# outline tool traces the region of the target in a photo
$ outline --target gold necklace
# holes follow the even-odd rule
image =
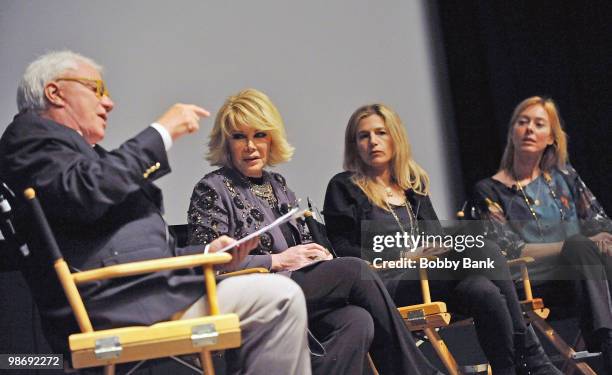
[[[527,206],[531,214],[535,221],[541,238],[544,238],[543,232],[538,216],[532,206],[528,198],[522,185],[513,170],[513,176]],[[547,186],[555,204],[559,210],[560,214],[560,219],[562,222],[565,218],[565,214],[558,202],[557,196],[552,186],[552,178],[548,173],[543,173]],[[539,196],[539,188],[538,190],[538,198]],[[537,205],[539,203],[533,202]]]
[[[278,202],[276,197],[274,194],[272,186],[270,182],[265,183],[260,185],[254,183],[249,180],[249,189],[258,197],[262,199],[267,202],[270,207],[275,208]]]
[[[547,173],[543,173],[544,178],[549,189],[549,191],[560,213],[560,220],[563,221],[566,219],[566,215],[564,210],[562,208],[561,200],[559,199],[558,198],[553,188],[552,183],[552,177],[551,175]]]
[[[535,206],[539,206],[541,202],[539,199],[541,191],[542,185],[541,181],[538,176],[535,180],[531,180],[533,181],[537,180],[537,191],[534,197],[533,201]]]
[[[515,175],[514,176],[514,177],[518,187],[529,210],[536,223],[540,237],[543,237],[543,233],[538,217],[529,200],[524,190],[522,185]]]
[[[408,215],[409,220],[410,234],[413,235],[418,233],[418,223],[411,204],[407,198],[406,198],[403,206],[405,207]],[[395,220],[398,226],[403,233],[409,233],[404,228],[390,203],[386,199],[385,202],[389,211]]]
[[[404,203],[403,205],[406,209],[408,215],[410,230],[411,235],[418,233],[418,222],[413,210],[410,202],[403,191],[404,195]],[[387,199],[385,199],[385,203],[389,211],[395,220],[398,226],[403,233],[409,233],[404,228],[399,218],[396,214],[388,200],[393,197],[394,193],[390,186],[383,185],[385,194],[387,195]]]

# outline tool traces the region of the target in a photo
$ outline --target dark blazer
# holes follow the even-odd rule
[[[170,172],[166,152],[160,134],[154,129],[149,127],[114,150],[107,151],[98,146],[91,146],[76,131],[29,111],[17,115],[8,127],[0,140],[0,177],[19,193],[30,186],[35,188],[65,259],[73,269],[83,270],[127,262],[167,257],[182,254],[182,250],[175,248],[173,239],[162,216],[162,194],[152,181]],[[151,324],[165,319],[192,303],[203,294],[202,279],[191,270],[179,270],[90,283],[79,288],[95,329],[129,325]],[[34,235],[28,239],[33,254],[23,262],[22,272],[29,284],[40,311],[47,336],[55,350],[65,350],[67,335],[79,331],[71,311],[48,257]],[[17,220],[20,230],[29,232],[27,217]]]
[[[361,220],[371,220],[372,204],[360,188],[351,181],[352,172],[342,172],[335,175],[330,181],[326,191],[323,214],[325,219],[327,234],[338,256],[346,256],[361,257]],[[438,234],[443,232],[429,197],[414,193],[411,189],[404,192],[412,206],[418,221],[424,221],[421,225],[424,232],[431,234]]]

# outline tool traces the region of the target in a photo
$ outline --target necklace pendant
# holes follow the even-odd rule
[[[391,188],[389,187],[385,187],[385,192],[388,197],[393,197],[393,192]]]
[[[540,205],[540,200],[538,199],[537,198],[534,202],[535,205],[538,206]]]

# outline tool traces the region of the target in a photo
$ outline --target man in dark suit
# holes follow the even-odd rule
[[[101,76],[101,69],[93,60],[69,51],[47,53],[29,65],[18,88],[17,100],[19,112],[0,139],[0,177],[18,192],[30,186],[35,188],[68,264],[75,269],[83,270],[115,264],[202,252],[202,247],[177,248],[162,216],[162,194],[152,181],[170,172],[167,151],[179,137],[199,130],[199,118],[209,116],[206,110],[194,105],[176,104],[150,126],[111,152],[96,145],[104,138],[108,115],[114,107]],[[239,315],[243,334],[243,346],[228,357],[234,360],[232,367],[242,367],[242,373],[277,373],[310,374],[310,366],[306,340],[306,311],[303,293],[290,279],[272,275],[251,275],[231,278],[219,284],[218,293],[222,312],[234,312]],[[203,292],[202,277],[193,270],[178,270],[86,284],[81,291],[93,324],[98,329],[129,325],[147,325],[167,319],[193,305],[200,305]],[[79,330],[46,254],[37,250],[36,238],[29,238],[31,255],[23,261],[22,270],[40,310],[45,330],[53,349],[66,353],[67,336]],[[234,263],[241,260],[256,244],[248,243],[234,251]],[[235,240],[225,237],[208,245],[212,252]],[[27,219],[18,222],[27,233]]]

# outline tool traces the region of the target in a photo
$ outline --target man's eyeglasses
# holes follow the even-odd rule
[[[96,96],[100,99],[104,96],[110,97],[108,90],[103,80],[99,79],[95,79],[78,77],[61,77],[54,80],[59,81],[70,81],[77,82],[91,89],[95,92]]]

